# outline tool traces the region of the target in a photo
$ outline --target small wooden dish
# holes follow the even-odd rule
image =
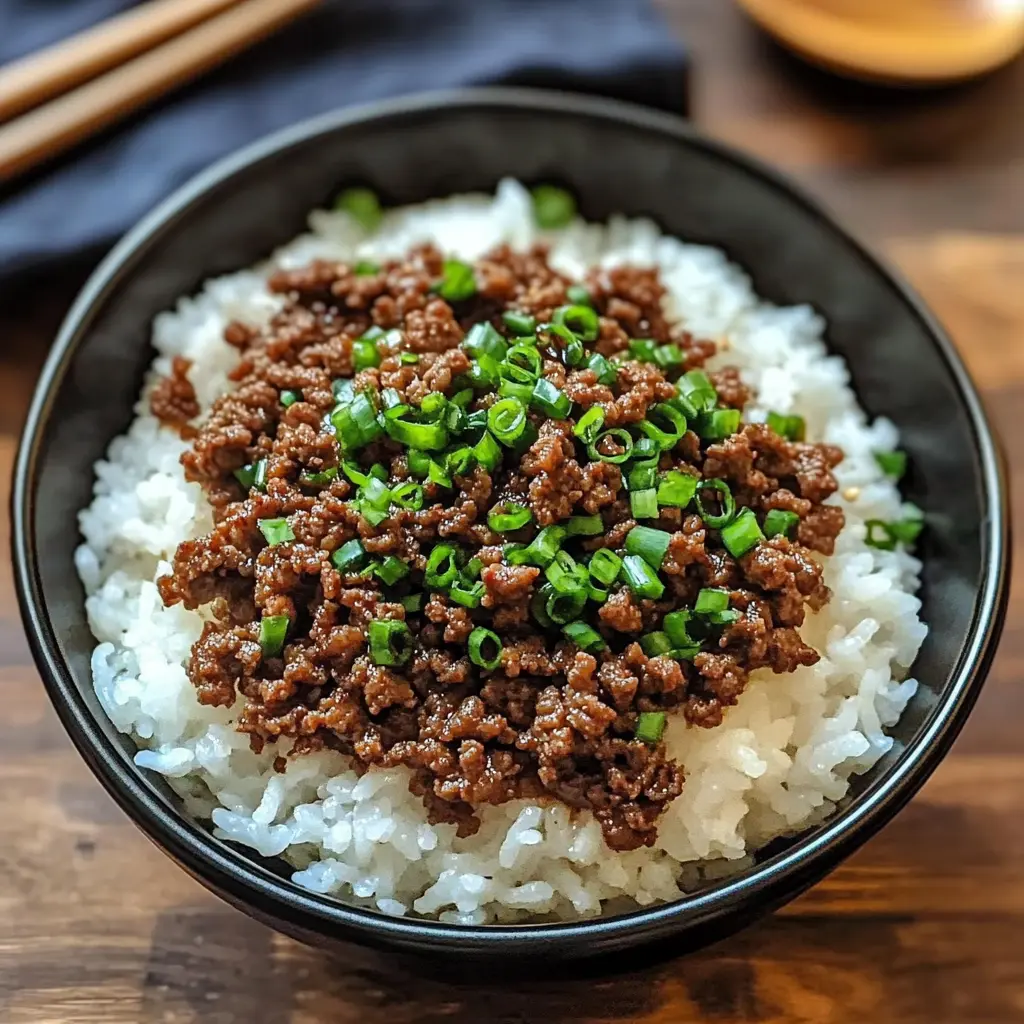
[[[1009,61],[1024,49],[1024,3],[1019,0],[737,0],[741,7],[770,35],[809,62],[841,74],[870,81],[917,86],[941,85],[976,77]]]

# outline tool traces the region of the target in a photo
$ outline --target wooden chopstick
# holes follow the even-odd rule
[[[0,181],[5,181],[56,155],[172,89],[196,78],[319,4],[322,0],[244,0],[108,73],[0,127]]]
[[[233,5],[240,0],[152,0],[43,50],[0,67],[0,121],[4,121],[136,56]]]

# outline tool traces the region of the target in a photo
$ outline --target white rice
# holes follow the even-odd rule
[[[927,631],[918,614],[918,560],[901,550],[886,552],[865,546],[864,520],[901,515],[899,491],[880,472],[872,453],[896,447],[896,429],[885,419],[869,423],[856,401],[843,360],[828,354],[821,338],[824,324],[809,307],[777,308],[757,299],[745,274],[715,249],[682,244],[646,220],[612,219],[607,226],[577,222],[549,236],[554,266],[576,276],[594,264],[658,265],[668,292],[667,313],[695,333],[723,342],[718,362],[738,365],[758,396],[754,419],[771,409],[805,415],[810,439],[841,444],[847,456],[836,473],[847,521],[833,557],[822,560],[833,599],[820,614],[810,616],[801,633],[823,656],[817,665],[786,675],[758,672],[721,727],[705,731],[670,717],[666,745],[687,770],[685,789],[660,820],[657,847],[623,854],[610,852],[590,814],[571,816],[566,806],[518,802],[483,809],[479,834],[458,840],[453,826],[428,824],[422,802],[408,792],[406,770],[372,770],[359,778],[340,754],[324,753],[298,758],[283,775],[273,771],[274,748],[256,756],[232,725],[232,710],[200,706],[184,666],[204,621],[202,613],[163,607],[154,584],[179,542],[209,530],[211,518],[199,486],[185,482],[178,459],[186,444],[151,415],[145,395],[176,354],[192,360],[191,379],[204,410],[225,388],[236,354],[221,338],[228,320],[264,322],[279,304],[263,287],[270,266],[297,266],[315,257],[376,259],[401,255],[413,244],[431,240],[448,253],[471,260],[501,241],[522,249],[538,238],[524,187],[506,180],[493,196],[461,196],[392,211],[369,237],[345,214],[316,211],[308,232],[278,251],[267,266],[218,278],[156,319],[152,339],[158,354],[131,428],[96,466],[95,499],[79,518],[85,542],[75,556],[97,645],[92,661],[96,692],[114,724],[138,742],[137,765],[167,777],[191,815],[214,822],[216,835],[293,864],[296,884],[392,915],[419,914],[461,924],[599,914],[601,910],[669,900],[749,862],[749,855],[774,837],[821,822],[847,793],[850,776],[868,770],[893,744],[884,730],[895,723],[918,684],[906,676]]]

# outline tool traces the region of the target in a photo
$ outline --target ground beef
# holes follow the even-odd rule
[[[477,807],[518,798],[557,800],[594,813],[611,848],[625,850],[654,843],[659,815],[684,785],[684,771],[660,741],[637,738],[639,716],[677,714],[693,726],[714,727],[739,698],[752,671],[789,672],[819,657],[798,635],[805,616],[829,600],[814,551],[829,554],[843,525],[842,511],[830,503],[839,449],[784,439],[762,424],[746,424],[721,441],[702,441],[700,419],[657,459],[656,471],[724,480],[738,502],[761,517],[776,508],[797,515],[796,528],[735,557],[694,508],[661,507],[657,519],[636,519],[630,499],[633,463],[596,459],[573,430],[584,410],[600,410],[604,425],[640,436],[654,406],[674,399],[680,374],[701,367],[715,348],[666,321],[658,271],[625,266],[595,271],[584,280],[596,315],[592,349],[612,360],[612,384],[572,354],[559,334],[538,329],[540,374],[573,403],[569,418],[559,418],[530,402],[522,435],[498,446],[499,460],[484,465],[476,452],[497,394],[472,378],[478,369],[462,342],[478,323],[510,336],[502,314],[510,310],[544,324],[555,320],[573,282],[550,267],[543,246],[521,254],[501,246],[474,264],[475,294],[450,302],[437,293],[445,257],[427,245],[376,268],[321,261],[272,274],[268,284],[284,304],[265,328],[232,322],[224,336],[238,351],[232,390],[214,403],[182,457],[186,478],[202,485],[214,510],[212,531],[180,545],[158,587],[165,604],[210,610],[187,669],[201,703],[233,707],[236,725],[257,749],[286,740],[273,769],[314,750],[341,750],[361,769],[404,765],[432,820],[452,822],[464,836],[478,828]],[[559,629],[559,573],[577,574],[592,552],[607,548],[623,557],[628,536],[640,525],[668,533],[659,595],[640,597],[620,579],[591,588],[589,601],[570,611],[597,632],[579,646]],[[381,412],[428,416],[428,403],[443,403],[450,459],[438,448],[418,456],[377,428],[365,444],[348,444],[332,414],[356,393]],[[664,649],[663,619],[710,587],[728,591],[728,609],[717,621],[694,615],[689,648]],[[188,427],[200,412],[182,359],[152,393],[153,412],[178,430]],[[710,374],[721,405],[742,410],[751,394],[734,368]],[[455,546],[455,578],[427,583],[428,559],[440,543]],[[679,349],[669,369],[632,357],[634,337]],[[538,557],[529,546],[543,528],[561,529],[562,558]],[[528,509],[530,521],[504,537],[491,526],[490,513]],[[482,627],[499,634],[503,648],[484,668],[472,637]],[[408,630],[409,645],[382,655],[373,638],[379,628]],[[406,497],[379,507],[365,504],[376,481]],[[626,454],[620,443],[605,437],[593,450],[611,460]],[[272,623],[285,624],[286,640],[275,642]],[[354,544],[355,562],[337,561]],[[366,340],[377,350],[366,366]]]
[[[181,356],[175,356],[172,361],[171,373],[159,379],[150,396],[150,408],[153,415],[163,423],[177,430],[184,436],[190,436],[192,432],[189,423],[200,411],[194,388],[187,375],[192,363]]]

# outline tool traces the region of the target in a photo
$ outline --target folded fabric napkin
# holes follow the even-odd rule
[[[106,246],[187,178],[216,159],[269,132],[337,107],[421,90],[499,82],[536,85],[598,93],[683,112],[686,86],[684,52],[646,0],[328,0],[322,7],[207,76],[49,166],[0,192],[0,287],[25,271],[44,269],[59,259]],[[66,37],[133,5],[128,0],[0,0],[0,64]]]

